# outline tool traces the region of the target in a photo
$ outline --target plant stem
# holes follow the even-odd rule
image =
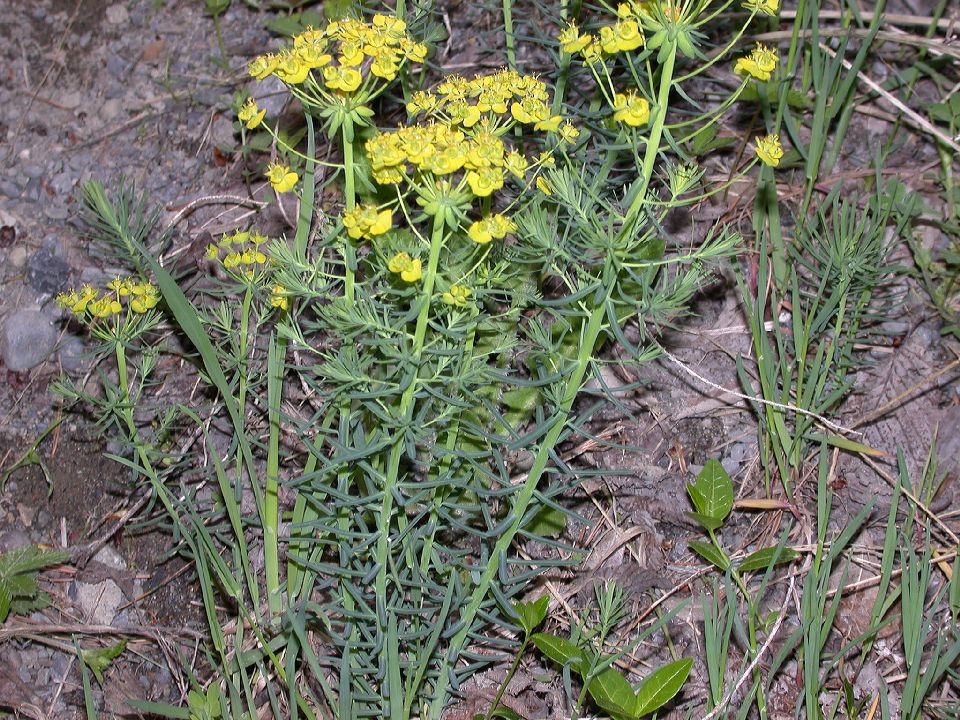
[[[516,62],[515,39],[513,26],[512,9],[512,0],[502,0],[502,4],[505,33],[506,51],[508,66],[510,70],[516,71]]]
[[[356,206],[355,174],[353,154],[353,131],[352,122],[346,117],[341,133],[344,161],[344,186],[345,208],[348,212],[353,210]],[[344,297],[349,302],[353,302],[354,296],[356,255],[351,240],[345,237],[343,241],[344,253]]]
[[[500,567],[501,559],[505,556],[521,527],[526,511],[532,500],[554,449],[562,433],[587,371],[593,359],[593,353],[607,317],[607,305],[618,281],[617,261],[610,253],[604,262],[602,290],[582,332],[575,364],[566,381],[558,408],[551,419],[551,427],[544,437],[530,468],[526,480],[515,497],[511,511],[512,521],[498,539],[467,603],[460,614],[461,629],[450,640],[446,666],[441,668],[431,709],[431,717],[440,717],[446,703],[448,676],[473,627],[473,622],[488,594],[490,586]],[[624,222],[625,229],[639,216],[647,190],[652,179],[671,90],[676,47],[671,44],[667,58],[662,67],[656,112],[648,141],[639,185]]]
[[[390,535],[393,518],[394,491],[398,483],[401,462],[406,444],[403,438],[412,419],[426,332],[428,326],[433,292],[441,251],[444,245],[444,221],[441,213],[434,216],[429,258],[419,299],[420,303],[411,351],[411,378],[401,397],[397,413],[400,424],[389,455],[382,492],[383,498],[377,525],[378,537],[376,551],[377,574],[375,580],[375,592],[378,622],[382,623],[381,630],[385,635],[390,613],[386,606],[387,598],[387,575],[391,564],[389,560]],[[390,705],[395,712],[404,702],[399,688],[391,688]]]
[[[278,494],[280,405],[287,343],[286,336],[278,339],[274,335],[270,341],[268,356],[267,398],[269,425],[269,433],[264,495],[264,516],[261,523],[263,532],[265,561],[264,565],[268,609],[272,620],[281,613],[281,598],[279,572],[279,556],[278,535],[279,517]]]

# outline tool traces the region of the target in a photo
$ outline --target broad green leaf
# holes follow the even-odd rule
[[[502,705],[498,705],[498,707],[492,710],[489,714],[490,718],[499,718],[502,720],[524,720],[524,718],[513,710]],[[489,716],[482,713],[474,715],[474,720],[484,720]]]
[[[781,564],[790,562],[797,558],[799,555],[796,551],[788,547],[779,548],[775,546],[758,550],[745,557],[738,565],[738,571],[743,572],[750,572],[766,570],[776,556],[775,564]]]
[[[567,517],[563,512],[549,506],[545,506],[536,513],[524,527],[527,532],[542,537],[555,537],[561,534],[566,527]]]
[[[638,718],[656,711],[673,698],[683,686],[690,672],[692,665],[692,659],[686,658],[668,664],[658,669],[644,680],[637,692],[633,716]]]
[[[513,608],[517,614],[521,625],[528,635],[545,620],[548,609],[549,598],[545,595],[536,600],[529,602],[518,602],[513,604]]]
[[[695,482],[686,486],[697,513],[722,521],[727,517],[733,506],[733,487],[731,479],[718,460],[710,459],[698,475]]]
[[[714,545],[710,543],[699,541],[690,541],[687,547],[713,565],[724,571],[730,567],[730,559],[725,553]]]
[[[585,668],[583,651],[578,647],[568,640],[548,633],[536,633],[530,638],[538,650],[551,660],[562,666],[569,664],[572,668],[582,675]]]
[[[82,650],[82,659],[90,668],[93,672],[99,683],[103,684],[103,673],[119,655],[123,653],[127,644],[127,640],[123,640],[115,644],[106,647],[87,650]]]
[[[686,515],[706,529],[714,531],[722,527],[723,521],[708,515],[696,512],[687,512]]]
[[[588,692],[596,704],[602,709],[615,716],[628,717],[634,717],[633,709],[636,705],[636,699],[631,685],[617,669],[609,667],[591,680],[588,687]]]

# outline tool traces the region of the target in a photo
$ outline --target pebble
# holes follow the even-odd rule
[[[24,372],[43,362],[52,352],[56,343],[58,333],[44,314],[37,310],[25,309],[16,311],[7,317],[0,332],[0,354],[7,369],[16,372]]]
[[[111,580],[105,580],[99,583],[93,584],[77,582],[77,603],[84,617],[91,623],[103,625],[108,625],[112,623],[117,614],[118,609],[125,601],[124,595],[118,585]]]
[[[18,245],[10,250],[7,257],[8,264],[15,269],[20,269],[24,267],[27,261],[28,254],[26,248]]]
[[[67,109],[70,110],[76,109],[81,104],[83,97],[79,90],[75,90],[62,93],[58,96],[58,104]]]
[[[17,198],[21,195],[22,189],[14,182],[5,178],[0,178],[0,195],[13,199]]]
[[[46,247],[41,247],[30,256],[27,262],[27,281],[30,287],[42,294],[54,294],[65,290],[69,283],[70,266],[50,249]],[[66,218],[66,208],[55,205],[50,205],[45,208],[45,213],[51,218],[50,211],[55,208],[61,207]]]
[[[106,18],[109,23],[115,25],[124,25],[128,23],[129,19],[129,14],[127,9],[125,3],[116,3],[106,9]]]
[[[69,216],[69,211],[64,205],[57,203],[52,203],[44,206],[44,212],[45,216],[53,220],[66,220]]]
[[[86,371],[88,367],[90,358],[86,353],[84,341],[78,336],[70,335],[63,340],[60,345],[57,356],[62,370],[69,375],[79,375]]]

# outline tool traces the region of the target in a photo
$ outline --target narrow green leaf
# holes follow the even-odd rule
[[[490,711],[489,715],[481,713],[475,715],[473,720],[486,720],[486,718],[499,718],[502,720],[525,720],[523,717],[511,709],[499,704],[498,707]]]
[[[694,552],[713,565],[724,571],[728,570],[731,563],[729,557],[720,549],[710,543],[695,540],[688,543],[688,547]]]
[[[537,633],[531,636],[531,640],[538,650],[551,660],[562,666],[569,665],[576,671],[582,675],[584,670],[584,657],[581,649],[568,640],[548,633]]]
[[[547,506],[545,506],[533,516],[531,520],[525,525],[524,529],[530,533],[542,537],[554,537],[558,536],[565,530],[567,522],[567,516],[557,509]]]
[[[633,710],[636,705],[636,699],[631,685],[617,669],[609,667],[591,680],[588,686],[588,692],[595,703],[602,709],[616,716],[633,717]]]
[[[680,690],[685,682],[691,670],[693,661],[689,657],[668,664],[658,669],[644,680],[637,692],[633,717],[639,717],[652,713],[660,708],[672,699]]]
[[[738,572],[753,572],[767,569],[771,564],[780,564],[789,563],[795,559],[800,555],[796,551],[788,547],[783,547],[773,546],[752,552],[741,561],[738,566]]]
[[[814,432],[809,434],[805,437],[813,443],[825,442],[830,445],[851,452],[859,453],[875,457],[882,457],[888,454],[883,451],[849,439],[839,435]]]

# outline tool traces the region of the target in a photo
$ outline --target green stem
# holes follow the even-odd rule
[[[406,445],[404,436],[412,418],[415,397],[419,382],[419,371],[430,314],[432,297],[438,269],[440,254],[444,244],[444,222],[442,213],[434,216],[429,257],[420,295],[420,306],[411,349],[411,378],[401,397],[398,409],[400,424],[389,455],[382,492],[383,498],[377,525],[379,535],[376,548],[377,575],[375,579],[375,595],[378,608],[377,616],[382,624],[381,629],[385,636],[390,613],[386,606],[387,596],[387,576],[391,564],[389,558],[391,529],[393,518],[394,491],[399,481],[400,466]],[[391,708],[398,712],[403,700],[398,688],[393,690],[390,698]]]
[[[489,588],[518,532],[554,449],[563,431],[590,364],[607,315],[607,306],[617,283],[616,259],[608,254],[603,271],[603,293],[592,309],[582,333],[575,364],[565,383],[559,405],[551,420],[552,424],[539,447],[525,481],[515,497],[511,513],[512,521],[498,539],[467,603],[460,614],[461,629],[450,640],[446,666],[440,671],[431,709],[431,717],[440,717],[446,703],[448,676],[473,627],[474,620],[489,592]],[[628,211],[624,226],[631,226],[640,212],[647,189],[652,179],[667,110],[673,75],[676,47],[671,45],[661,72],[657,106],[646,150],[638,191]]]
[[[503,695],[520,664],[529,643],[529,634],[525,634],[524,639],[504,679],[500,685],[494,698],[485,716],[484,720],[492,720],[494,711],[496,710]]]
[[[353,138],[353,131],[352,122],[346,118],[341,133],[344,161],[344,185],[345,207],[346,211],[352,211],[356,206],[356,199]],[[356,254],[350,238],[344,238],[344,295],[347,302],[352,302],[354,298]]]
[[[505,32],[506,50],[508,66],[510,70],[516,71],[516,63],[515,40],[512,15],[512,0],[502,0],[502,4]]]
[[[264,496],[264,516],[261,521],[263,531],[265,562],[264,566],[268,608],[271,618],[276,618],[281,612],[281,597],[279,571],[279,542],[278,538],[279,516],[278,493],[280,406],[287,342],[285,336],[278,339],[274,336],[270,342],[268,354],[267,398],[268,402],[269,434]]]

